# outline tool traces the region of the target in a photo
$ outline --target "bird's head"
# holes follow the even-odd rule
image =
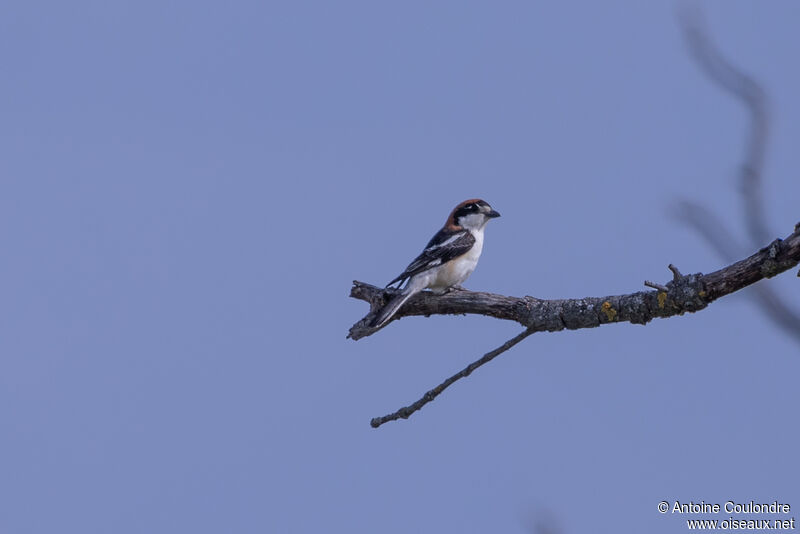
[[[479,199],[469,199],[456,206],[450,215],[446,226],[451,229],[456,229],[463,228],[471,230],[481,230],[489,220],[501,216],[486,201]]]

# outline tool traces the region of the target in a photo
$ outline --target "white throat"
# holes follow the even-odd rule
[[[485,226],[489,219],[488,217],[481,213],[470,213],[470,214],[460,217],[458,221],[459,225],[466,229],[470,230],[473,234],[477,231],[483,232]]]

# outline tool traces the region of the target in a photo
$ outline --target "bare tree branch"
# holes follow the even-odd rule
[[[655,318],[664,318],[701,310],[716,299],[739,290],[762,279],[774,276],[800,263],[800,231],[796,230],[784,240],[777,239],[767,247],[745,259],[709,274],[676,275],[665,285],[667,291],[644,291],[621,295],[572,299],[544,300],[528,296],[516,297],[464,290],[455,290],[440,296],[424,291],[409,299],[391,321],[407,316],[446,314],[476,314],[514,321],[535,332],[596,327],[607,323],[630,322],[636,324],[645,324]],[[381,306],[398,290],[381,288],[354,280],[350,296],[370,303],[371,309],[367,315],[351,327],[348,336],[356,341],[378,331],[368,325]]]
[[[762,279],[769,278],[800,264],[800,222],[793,231],[785,240],[778,239],[749,257],[707,275],[699,274],[684,275],[672,264],[673,279],[663,286],[667,291],[646,291],[614,296],[576,299],[543,300],[530,297],[512,297],[488,293],[456,290],[444,295],[437,295],[426,291],[416,295],[403,305],[392,320],[407,316],[443,314],[479,314],[517,322],[526,327],[524,331],[430,390],[419,400],[390,414],[372,419],[370,425],[376,428],[389,421],[407,418],[433,400],[449,386],[509,349],[535,332],[597,327],[603,324],[623,322],[645,324],[654,318],[665,318],[701,310],[718,298],[733,293]],[[381,307],[397,290],[381,288],[354,280],[350,296],[370,303],[370,312],[350,329],[348,336],[356,340],[370,335],[379,330],[368,326]]]

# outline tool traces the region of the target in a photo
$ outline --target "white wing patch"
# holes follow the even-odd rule
[[[459,233],[452,236],[446,240],[441,243],[431,246],[426,250],[431,251],[448,245],[463,237],[463,233]]]

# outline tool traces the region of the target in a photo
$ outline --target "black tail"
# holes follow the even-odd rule
[[[370,326],[373,328],[379,328],[389,321],[405,302],[413,295],[413,291],[409,291],[407,286],[407,288],[392,298],[375,317]]]

